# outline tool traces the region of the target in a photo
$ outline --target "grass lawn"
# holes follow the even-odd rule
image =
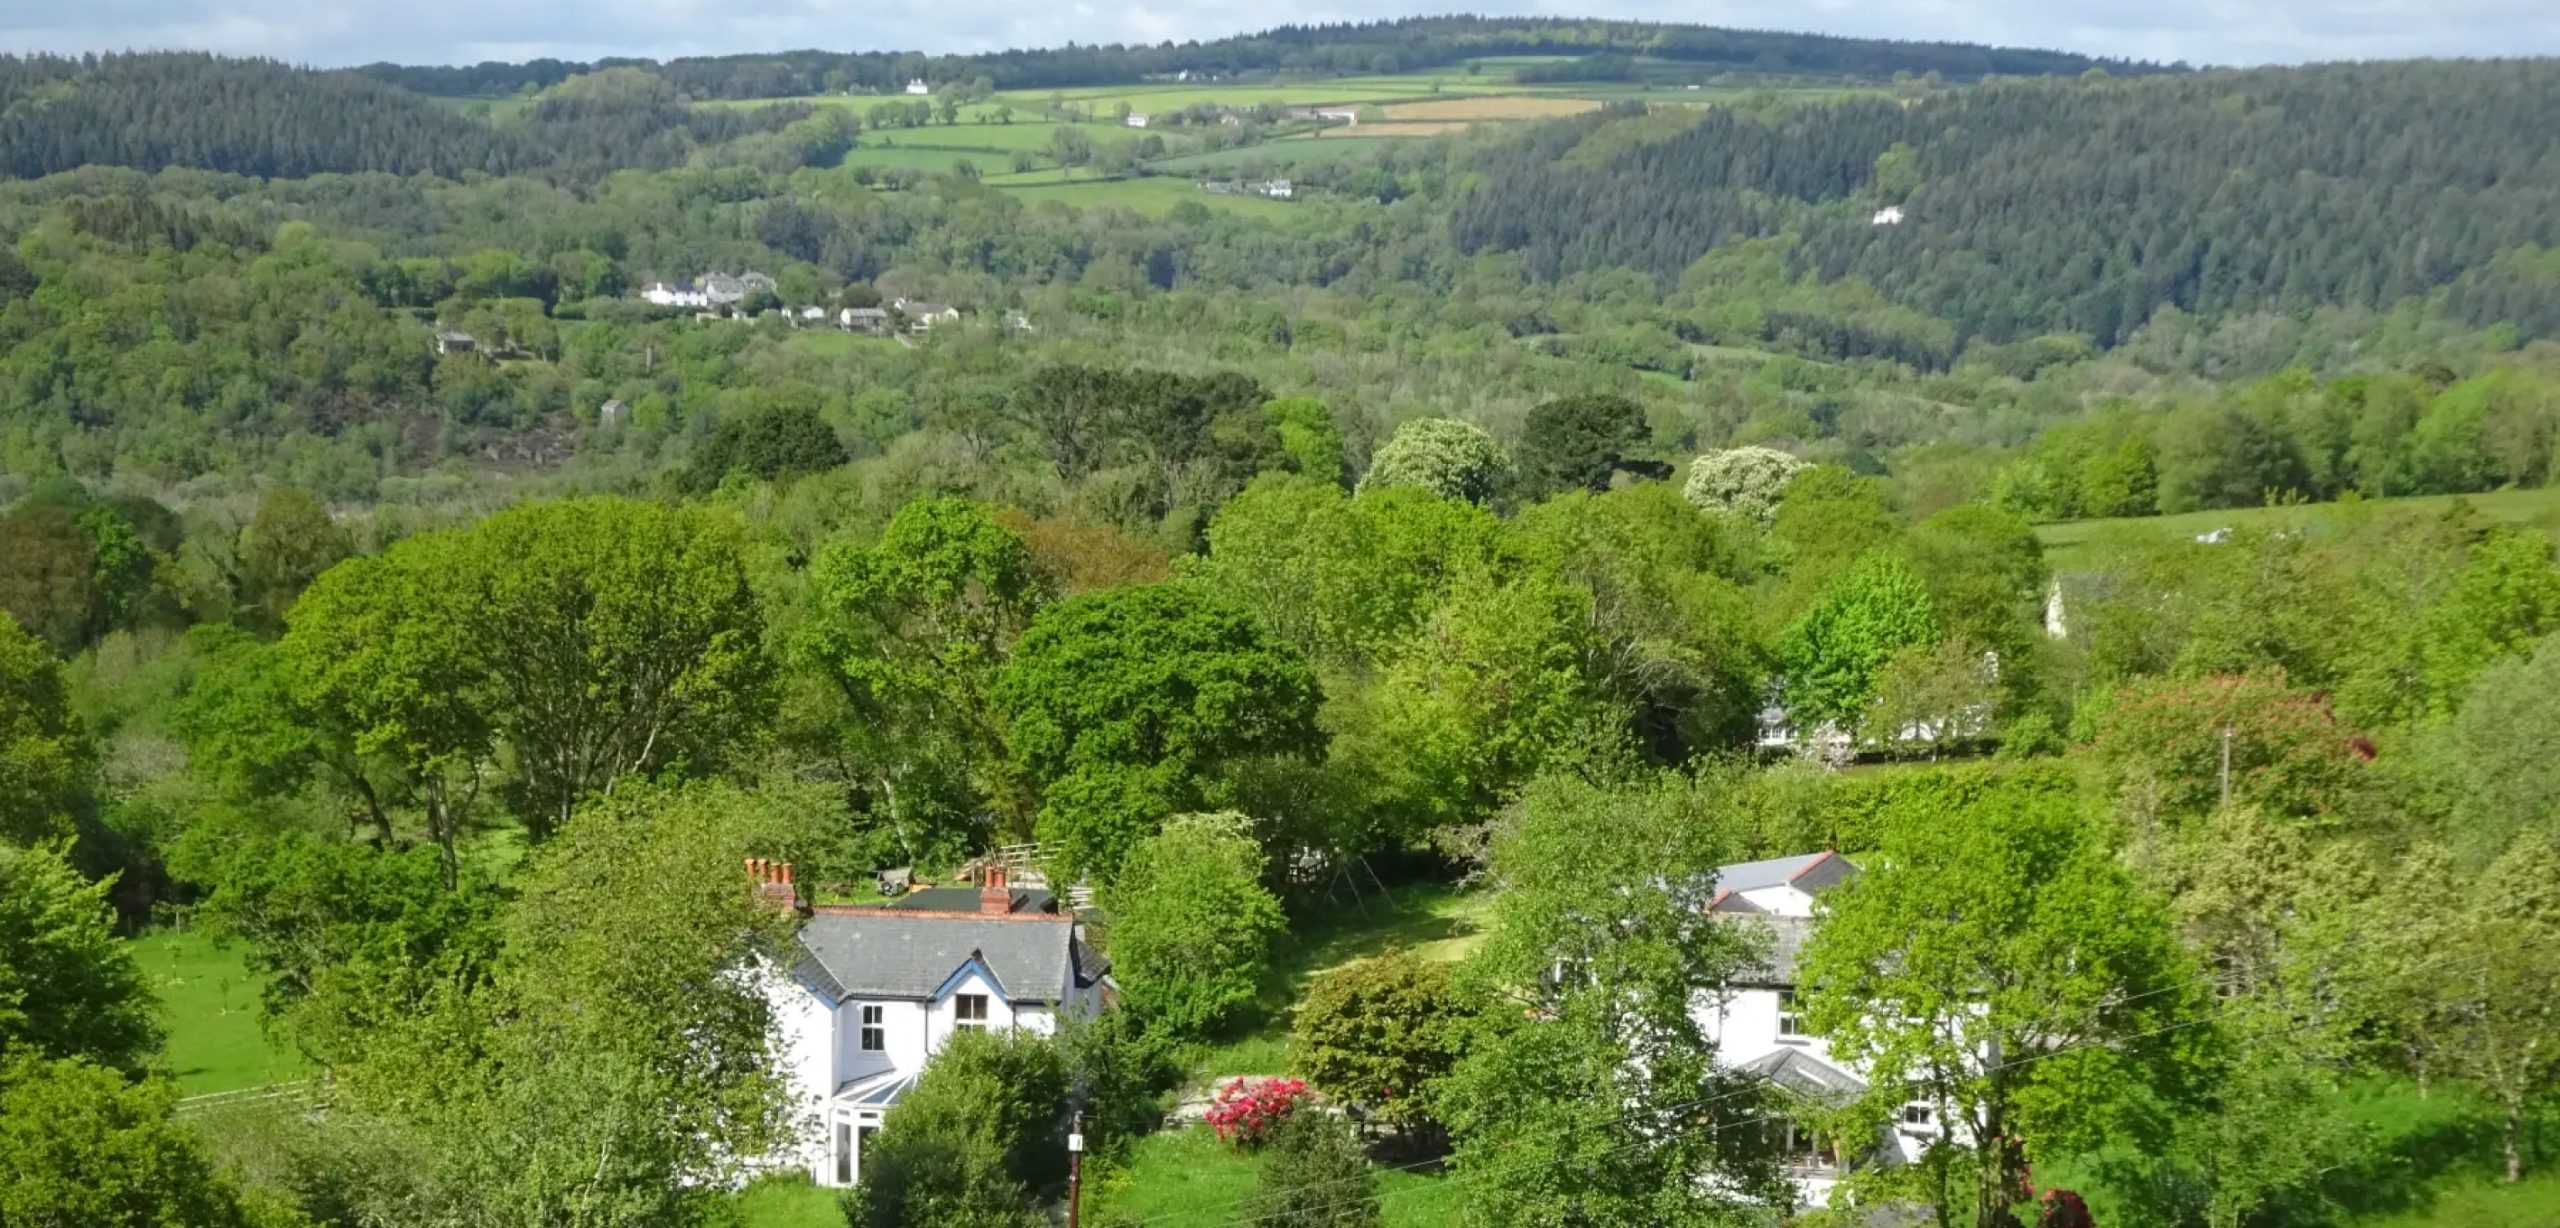
[[[1295,1007],[1312,976],[1399,946],[1431,959],[1455,962],[1481,943],[1492,901],[1490,892],[1461,893],[1441,883],[1408,884],[1358,902],[1325,903],[1328,912],[1298,921],[1265,982],[1258,1005],[1259,1022],[1216,1044],[1203,1047],[1188,1064],[1193,1077],[1285,1073],[1286,1050]]]
[[[738,1193],[734,1206],[740,1228],[843,1228],[846,1222],[840,1208],[838,1192],[813,1186],[804,1178],[796,1175],[770,1178],[754,1183]]]
[[[203,934],[162,931],[133,941],[134,957],[162,1005],[166,1061],[184,1095],[200,1095],[299,1079],[307,1072],[298,1053],[271,1045],[259,1025],[258,1004],[263,982],[244,967],[239,948],[221,949]]]
[[[1141,1221],[1151,1228],[1222,1228],[1245,1220],[1241,1205],[1250,1196],[1261,1161],[1258,1157],[1233,1153],[1204,1125],[1150,1135],[1135,1146],[1126,1164],[1099,1175],[1089,1189],[1088,1214],[1097,1220],[1106,1214]],[[1380,1169],[1378,1185],[1379,1210],[1387,1228],[1432,1228],[1455,1223],[1459,1189],[1446,1178],[1421,1173]]]
[[[2431,1202],[2422,1209],[2348,1221],[2356,1228],[2547,1228],[2560,1222],[2560,1174],[2543,1174],[2511,1186],[2485,1179],[2456,1184],[2439,1184]]]
[[[2189,539],[2223,528],[2276,527],[2307,524],[2351,508],[2437,513],[2461,500],[2493,521],[2560,527],[2560,487],[2454,496],[2431,496],[2261,508],[2205,511],[2166,516],[2076,521],[2038,526],[2037,534],[2055,571],[2070,571],[2085,567],[2100,542],[2126,534]]]

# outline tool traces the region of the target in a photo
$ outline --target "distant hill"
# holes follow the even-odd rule
[[[1988,75],[2073,75],[2098,67],[2119,76],[2167,70],[2158,65],[2060,52],[1943,42],[1913,42],[1644,22],[1450,16],[1354,24],[1291,26],[1211,41],[1137,46],[1109,45],[935,56],[912,52],[840,53],[812,50],[652,61],[614,58],[590,64],[550,59],[453,67],[375,64],[356,71],[416,92],[444,96],[494,96],[547,87],[576,74],[619,65],[650,68],[695,98],[785,97],[851,89],[891,92],[916,77],[935,83],[986,78],[999,89],[1044,89],[1120,83],[1183,72],[1227,75],[1279,71],[1346,74],[1410,72],[1488,56],[1625,54],[1646,56],[1718,69],[1883,79],[1899,72],[1968,81]]]
[[[2480,325],[2513,320],[2528,336],[2560,335],[2560,59],[2493,62],[2402,62],[2190,74],[2130,81],[2019,81],[1939,93],[1906,105],[1884,98],[1793,110],[1771,117],[1722,108],[1674,139],[1625,148],[1596,162],[1565,154],[1618,119],[1605,114],[1563,123],[1486,156],[1481,187],[1456,206],[1451,233],[1464,251],[1514,251],[1542,278],[1626,265],[1671,279],[1712,249],[1736,240],[1786,235],[1794,274],[1865,279],[1897,302],[1954,323],[1958,334],[1930,347],[1948,353],[1967,340],[2077,331],[2112,346],[2169,307],[2204,316],[2338,304],[2377,307],[2442,290],[2452,314]],[[1881,345],[1863,348],[1927,364],[1932,355]]]
[[[521,123],[495,127],[466,117],[452,107],[361,74],[299,68],[264,59],[236,59],[189,53],[148,53],[73,58],[0,56],[0,174],[28,179],[92,164],[151,170],[177,166],[276,178],[371,171],[456,177],[467,171],[506,174],[682,165],[694,145],[780,128],[808,114],[807,108],[695,109],[661,80],[633,73],[621,88],[544,101],[526,112]]]

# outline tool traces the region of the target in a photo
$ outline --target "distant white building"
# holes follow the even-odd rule
[[[1351,126],[1356,126],[1358,122],[1358,111],[1353,108],[1319,108],[1312,113],[1317,120],[1342,122]]]
[[[1872,214],[1871,225],[1880,226],[1899,225],[1905,220],[1905,214],[1901,206],[1888,206]]]
[[[914,78],[906,85],[904,92],[911,96],[925,96],[930,94],[930,87],[922,78]]]
[[[659,307],[700,309],[710,306],[710,300],[701,286],[693,282],[678,283],[652,282],[640,292],[640,297],[646,302]]]
[[[1151,123],[1151,114],[1133,112],[1125,118],[1124,122],[1127,127],[1141,129],[1148,128]]]
[[[763,900],[804,914],[789,966],[765,976],[765,993],[779,1037],[780,1069],[800,1116],[817,1124],[777,1161],[805,1172],[818,1186],[842,1188],[860,1181],[863,1151],[889,1112],[914,1086],[933,1054],[959,1032],[1016,1029],[1054,1035],[1062,1018],[1090,1017],[1117,999],[1106,961],[1088,944],[1077,918],[1045,890],[1009,886],[1002,868],[985,869],[979,885],[919,891],[886,908],[802,904],[788,863],[749,862],[750,882]]]
[[[909,332],[923,333],[939,325],[958,322],[962,315],[956,308],[948,305],[925,302],[900,297],[892,301],[891,307],[905,315],[909,322]]]
[[[774,279],[762,273],[750,271],[739,275],[716,273],[706,275],[698,282],[669,283],[653,281],[639,293],[643,300],[659,307],[700,309],[735,306],[757,292],[774,293],[778,287]]]

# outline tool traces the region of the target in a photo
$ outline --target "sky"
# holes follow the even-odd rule
[[[2549,0],[1761,0],[1517,0],[1509,7],[1483,0],[1320,0],[1248,14],[1225,0],[1046,0],[170,0],[0,0],[0,50],[15,52],[199,49],[334,67],[372,62],[465,63],[549,56],[580,61],[613,55],[658,57],[799,49],[967,52],[1080,43],[1149,42],[1217,37],[1286,20],[1313,23],[1459,11],[1667,20],[1751,28],[2041,47],[2197,65],[2431,56],[2560,55],[2560,2]]]

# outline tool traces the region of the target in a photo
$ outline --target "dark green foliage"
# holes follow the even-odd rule
[[[1266,637],[1250,617],[1182,583],[1123,587],[1073,598],[1045,610],[1029,625],[995,691],[997,705],[1010,721],[1013,759],[1031,783],[1045,791],[1039,822],[1043,838],[1061,840],[1073,867],[1110,873],[1129,849],[1167,816],[1213,799],[1215,771],[1233,760],[1260,755],[1306,755],[1321,746],[1313,721],[1320,693],[1303,657]]]
[[[1410,1132],[1427,1133],[1437,1129],[1430,1108],[1435,1083],[1456,1063],[1462,1024],[1472,1012],[1454,991],[1450,967],[1399,950],[1326,972],[1311,983],[1296,1012],[1289,1067],[1335,1101],[1361,1106],[1375,1117]]]
[[[770,481],[833,470],[850,458],[834,431],[811,408],[797,403],[772,406],[722,421],[689,461],[681,482],[685,489],[697,492],[711,490],[736,472]]]
[[[1587,394],[1545,402],[1530,410],[1515,459],[1526,496],[1534,498],[1576,488],[1597,492],[1608,489],[1612,476],[1650,439],[1643,406],[1625,397],[1606,394]]]
[[[2548,110],[2560,67],[2518,60],[2484,72],[2447,64],[2403,63],[2155,77],[2115,82],[2010,82],[1898,104],[1882,98],[1763,116],[1722,108],[1678,138],[1629,150],[1597,166],[1555,156],[1605,116],[1487,159],[1484,190],[1460,203],[1452,232],[1463,250],[1515,250],[1546,277],[1625,264],[1670,278],[1720,243],[1795,231],[1794,268],[1824,278],[1863,277],[1893,299],[1999,341],[2066,329],[2115,345],[2169,306],[2202,315],[2343,301],[2372,306],[2453,286],[2455,309],[2479,324],[2510,318],[2541,334],[2560,324],[2560,283],[2469,275],[2510,247],[2560,244],[2551,186],[2528,171],[2550,155],[2549,129],[2519,142],[2506,134]],[[1880,184],[1879,160],[1894,147],[1908,148],[1919,180],[1908,196]],[[1871,352],[1934,367],[1952,360],[1950,348],[1835,344],[1834,353]],[[1869,225],[1869,202],[1906,204],[1902,225]],[[2394,190],[2413,181],[2480,188],[2443,195]],[[2125,149],[2146,150],[2140,173],[2123,174]],[[2239,198],[2226,195],[2235,172],[2253,186]]]
[[[1281,1228],[1373,1228],[1382,1222],[1373,1173],[1350,1123],[1308,1107],[1289,1114],[1266,1141],[1253,1192],[1240,1211],[1255,1223]]]

